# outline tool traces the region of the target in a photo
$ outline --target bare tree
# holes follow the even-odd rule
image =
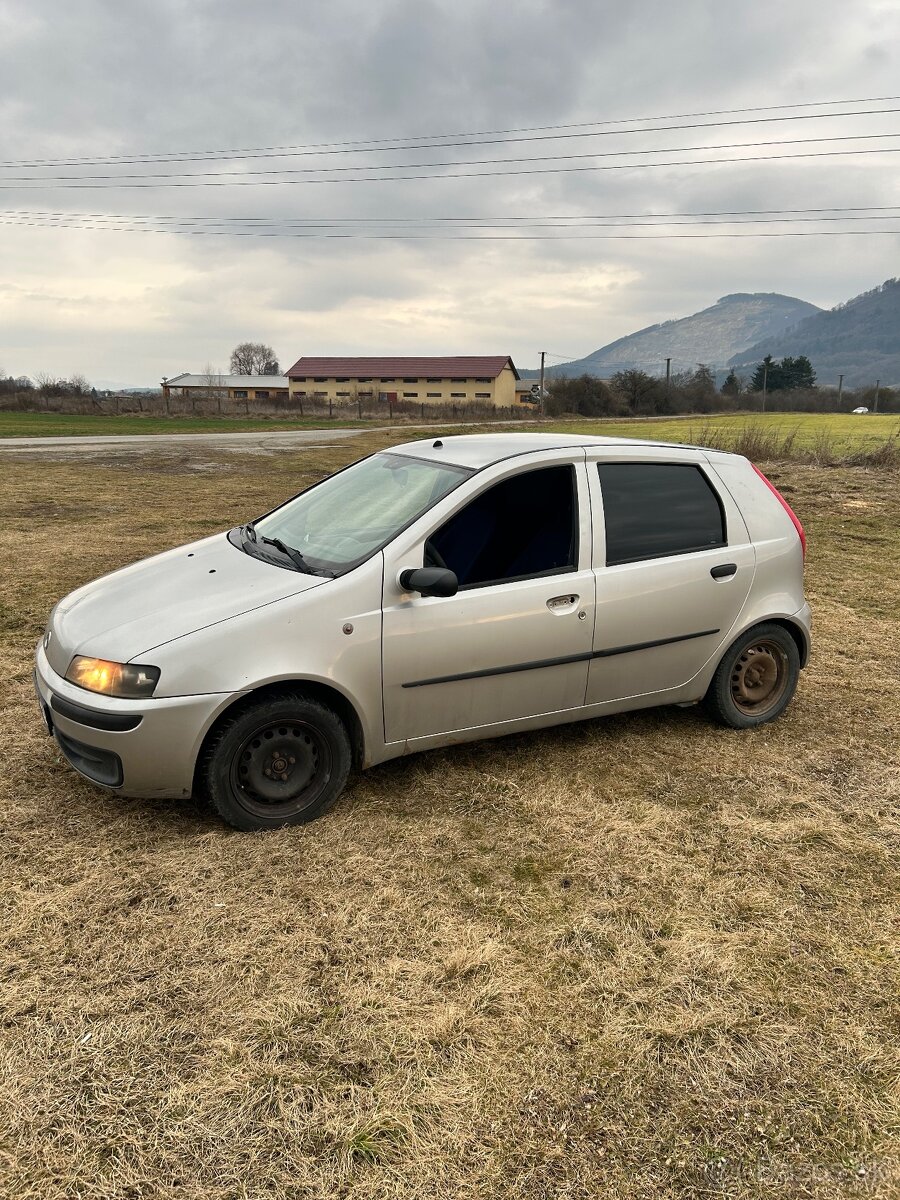
[[[222,413],[222,401],[227,395],[224,377],[211,363],[207,363],[203,372],[206,397],[217,400],[218,413]]]
[[[235,347],[231,354],[230,361],[230,369],[233,374],[252,375],[279,375],[280,371],[278,360],[272,347],[262,343],[248,342],[242,342]]]
[[[613,389],[626,401],[632,413],[656,411],[662,388],[660,381],[642,370],[630,368],[613,374],[611,382]]]

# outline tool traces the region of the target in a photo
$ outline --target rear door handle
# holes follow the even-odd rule
[[[713,579],[722,579],[730,577],[736,574],[737,570],[737,564],[733,563],[727,563],[711,567],[710,574]]]

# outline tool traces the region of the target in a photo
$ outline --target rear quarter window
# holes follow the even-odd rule
[[[721,547],[727,544],[724,512],[718,496],[702,469],[692,464],[636,463],[598,463],[603,500],[608,566],[616,565]]]

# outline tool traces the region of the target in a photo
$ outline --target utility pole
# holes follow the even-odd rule
[[[880,380],[876,380],[874,400],[873,407],[873,413],[877,413],[878,411],[879,394],[880,386]]]
[[[540,377],[540,383],[539,387],[540,391],[540,415],[542,419],[544,415],[544,392],[545,370],[545,360],[546,352],[542,350],[541,354]]]
[[[842,400],[844,374],[839,374],[838,399],[838,408],[840,411]]]
[[[667,401],[669,399],[671,383],[671,357],[666,357],[666,388],[665,393]]]
[[[764,363],[763,385],[762,400],[762,412],[765,412],[766,408],[767,390],[768,363]]]

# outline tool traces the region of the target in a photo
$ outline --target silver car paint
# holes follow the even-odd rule
[[[86,585],[59,603],[50,620],[48,648],[38,647],[35,679],[45,705],[54,694],[103,713],[139,712],[144,719],[133,732],[103,732],[53,714],[62,734],[121,755],[125,770],[124,795],[185,797],[190,794],[202,741],[219,717],[241,696],[275,682],[306,681],[338,692],[359,718],[365,767],[417,750],[664,703],[690,702],[703,697],[724,649],[743,631],[766,618],[786,619],[809,646],[809,610],[803,599],[802,557],[796,531],[784,510],[743,458],[691,448],[606,438],[505,434],[426,440],[390,450],[470,466],[479,472],[362,565],[337,580],[305,576],[249,558],[220,535],[158,555]],[[575,572],[461,592],[449,599],[411,595],[398,586],[402,568],[421,565],[424,542],[432,531],[480,491],[510,474],[556,463],[575,464],[581,520],[578,568]],[[602,504],[595,463],[599,460],[694,462],[709,474],[726,508],[730,543],[725,549],[636,564],[642,571],[605,567]],[[725,597],[716,637],[611,657],[414,688],[404,683],[654,640],[654,631],[698,632],[700,583],[710,597]],[[153,699],[128,702],[89,693],[62,678],[73,653],[156,664],[163,674]],[[736,560],[740,569],[732,580],[708,582],[708,564]]]
[[[597,618],[593,649],[601,656],[591,662],[586,703],[594,704],[673,691],[691,681],[713,656],[717,661],[734,636],[732,631],[754,582],[756,559],[741,512],[720,483],[716,488],[725,510],[728,547],[606,567],[603,505],[597,462],[650,462],[698,465],[714,485],[718,484],[697,452],[673,447],[624,447],[618,451],[588,452],[594,518],[595,558],[597,564]],[[710,575],[711,567],[730,562],[737,566],[736,575],[715,581]],[[632,653],[606,655],[617,648],[673,639],[667,643]]]
[[[399,743],[538,714],[556,713],[583,705],[587,673],[587,660],[534,670],[414,687],[404,686],[419,681],[587,653],[590,649],[594,602],[590,510],[583,450],[567,448],[539,452],[489,466],[420,519],[385,549],[384,612],[384,706],[387,743]],[[450,598],[424,597],[405,592],[397,582],[402,569],[423,565],[424,541],[452,515],[496,483],[517,473],[575,461],[580,527],[577,571],[466,590]]]
[[[322,578],[278,568],[243,553],[229,543],[223,533],[150,557],[93,581],[65,597],[55,608],[52,617],[53,636],[47,654],[57,673],[64,674],[74,653],[117,661],[140,660],[140,655],[181,636],[325,583]],[[165,680],[156,695],[172,695]]]

